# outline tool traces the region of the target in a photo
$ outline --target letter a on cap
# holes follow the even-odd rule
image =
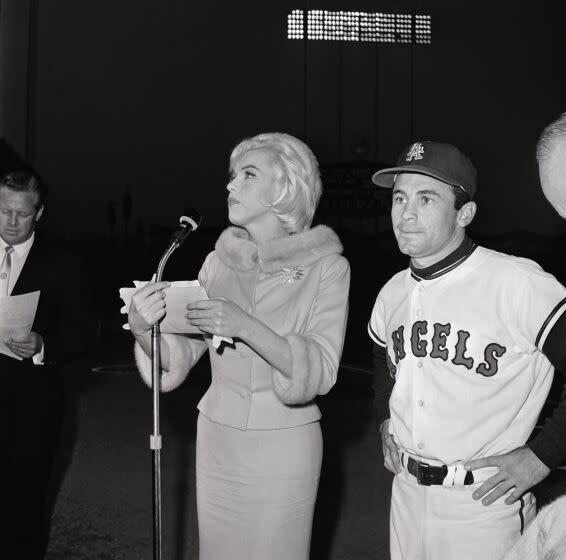
[[[420,142],[415,142],[410,148],[408,152],[406,157],[406,161],[409,162],[413,160],[419,160],[423,159],[424,147]]]

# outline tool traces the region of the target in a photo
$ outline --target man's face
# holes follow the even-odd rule
[[[31,236],[40,217],[43,211],[43,207],[36,208],[38,198],[36,192],[22,192],[13,190],[7,187],[0,187],[0,236],[7,243],[11,245],[17,245],[23,243]]]
[[[429,260],[444,249],[455,236],[457,229],[457,223],[458,211],[454,208],[455,196],[449,185],[431,177],[414,173],[400,173],[393,188],[393,196],[391,213],[393,229],[401,252],[408,255],[412,258]]]

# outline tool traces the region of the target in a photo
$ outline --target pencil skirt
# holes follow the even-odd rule
[[[199,560],[308,560],[313,516],[322,459],[322,436],[319,421],[297,427],[273,430],[240,430],[213,422],[201,413],[198,419],[196,458],[196,480],[199,535]]]

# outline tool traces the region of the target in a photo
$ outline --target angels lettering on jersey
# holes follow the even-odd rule
[[[481,357],[469,355],[468,350],[468,339],[473,335],[465,330],[458,330],[455,344],[448,344],[448,337],[454,329],[451,324],[434,323],[430,325],[427,321],[414,321],[409,333],[405,333],[405,325],[400,326],[391,333],[391,346],[393,351],[394,363],[387,352],[387,356],[390,373],[394,378],[396,371],[396,365],[407,357],[407,352],[411,352],[414,357],[419,358],[428,357],[445,361],[449,360],[453,364],[489,378],[498,372],[498,362],[507,350],[504,345],[492,342],[486,345]]]

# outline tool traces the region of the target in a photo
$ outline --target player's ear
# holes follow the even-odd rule
[[[476,203],[473,201],[469,201],[460,208],[457,213],[457,222],[460,227],[464,228],[468,226],[473,220],[476,213],[477,207]]]
[[[37,212],[35,218],[36,223],[41,217],[43,213],[44,207],[43,205],[42,205]]]

